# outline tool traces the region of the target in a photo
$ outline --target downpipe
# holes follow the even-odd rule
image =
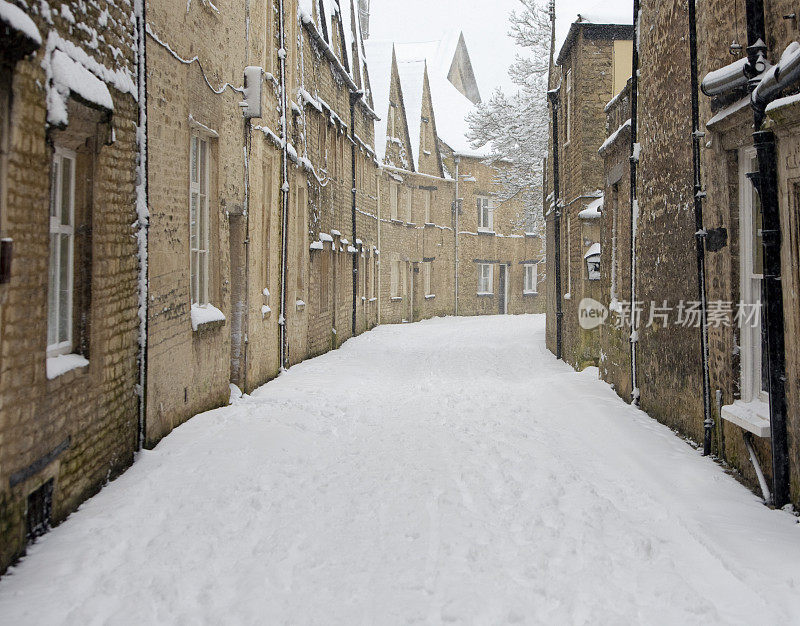
[[[288,149],[287,112],[288,106],[286,88],[286,46],[284,0],[279,0],[279,35],[281,46],[279,53],[280,75],[280,94],[282,154],[281,163],[282,175],[281,198],[281,223],[282,227],[281,238],[281,290],[279,324],[280,340],[280,371],[287,369],[288,342],[286,321],[287,305],[287,277],[289,192],[290,188],[288,180]]]
[[[351,189],[352,202],[351,211],[352,233],[352,245],[358,251],[356,244],[357,239],[356,224],[357,219],[356,156],[357,152],[355,139],[350,137],[351,149],[351,178],[352,182]],[[352,253],[352,307],[351,336],[355,338],[357,327],[358,286],[359,274],[359,264],[360,252]],[[349,132],[354,135],[355,113],[355,108],[356,102],[362,97],[362,92],[353,92],[351,91],[349,95],[350,119],[350,127]]]
[[[454,154],[455,170],[455,196],[453,204],[455,231],[454,244],[455,248],[454,271],[454,315],[459,316],[459,271],[460,267],[459,256],[459,235],[460,223],[459,190],[459,185],[460,175],[459,171],[460,163],[460,157]]]
[[[776,69],[769,70],[763,81],[758,76],[765,66],[767,49],[765,42],[764,9],[763,0],[746,0],[748,59],[745,72],[749,79],[755,131],[753,137],[759,168],[758,173],[751,177],[761,201],[763,221],[762,238],[764,257],[764,301],[762,309],[765,319],[769,376],[769,400],[773,480],[773,500],[776,507],[782,507],[790,501],[790,488],[785,385],[785,351],[780,249],[781,245],[780,214],[778,198],[776,140],[773,132],[762,130],[766,105],[779,95],[781,91],[800,78],[794,64],[788,64],[782,80]],[[774,78],[776,85],[770,84]]]
[[[700,333],[701,337],[701,346],[703,409],[704,419],[703,456],[710,456],[714,421],[711,410],[711,403],[707,311],[708,307],[706,281],[705,240],[706,234],[703,217],[703,200],[706,195],[702,187],[701,152],[701,139],[706,135],[700,130],[699,109],[699,90],[696,9],[695,0],[690,0],[688,4],[690,56],[690,70],[691,92],[693,185],[698,298],[700,303],[701,315]]]
[[[637,276],[636,268],[637,264],[636,251],[639,206],[637,184],[638,160],[635,156],[638,139],[638,98],[639,46],[640,0],[634,0],[633,7],[633,32],[631,102],[631,131],[629,164],[630,170],[630,219],[629,224],[631,236],[630,241],[630,276],[631,324],[630,347],[631,379],[631,404],[638,406],[640,402],[640,391],[638,385],[637,356],[638,336],[637,316],[636,312]]]
[[[559,155],[558,126],[558,107],[560,86],[558,88],[548,91],[548,98],[551,104],[552,114],[553,171],[553,204],[554,226],[554,271],[555,275],[554,279],[556,296],[556,359],[562,359],[562,331],[563,313],[561,275],[561,244],[560,223],[561,213],[560,190]]]

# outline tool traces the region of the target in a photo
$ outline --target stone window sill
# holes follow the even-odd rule
[[[203,305],[192,304],[191,309],[191,320],[193,333],[218,328],[224,325],[226,319],[224,314],[212,304],[208,303]]]
[[[81,355],[77,354],[63,354],[61,355],[51,356],[46,359],[46,374],[48,380],[52,380],[71,371],[88,367],[89,361]]]
[[[495,231],[486,229],[481,229],[479,228],[477,232],[479,236],[480,235],[489,235],[493,236],[496,235]]]
[[[523,293],[524,296],[533,296],[538,295],[538,291],[524,290]]]
[[[398,296],[393,296],[395,297],[391,297],[391,301],[394,302],[399,302],[403,300],[403,298]]]
[[[425,297],[426,300],[430,300],[435,299],[436,295],[434,294],[429,294],[425,295]]]
[[[769,438],[771,433],[770,429],[769,412],[769,404],[760,400],[756,400],[749,402],[745,402],[741,400],[737,400],[732,405],[728,405],[721,407],[721,418],[730,422],[754,434],[759,437]]]
[[[493,292],[478,292],[477,295],[479,297],[493,297]]]

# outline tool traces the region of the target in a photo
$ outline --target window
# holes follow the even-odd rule
[[[491,295],[493,292],[493,264],[483,263],[478,265],[478,295]]]
[[[364,258],[362,264],[363,267],[362,272],[362,297],[366,298],[371,297],[371,293],[369,293],[371,283],[370,276],[370,258]]]
[[[262,259],[263,283],[264,287],[268,288],[270,284],[270,251],[271,219],[273,207],[273,188],[274,188],[272,159],[268,156],[265,160],[263,186],[264,184],[264,194],[263,199],[264,203],[262,215],[263,226]]]
[[[746,402],[757,400],[768,403],[769,372],[766,355],[766,332],[761,307],[763,276],[762,214],[760,199],[753,185],[747,177],[747,173],[758,171],[758,163],[754,149],[749,148],[742,151],[740,159],[740,194],[741,198],[740,209],[740,289],[742,301],[742,315],[751,314],[750,319],[741,319],[741,339],[742,399]]]
[[[209,145],[207,139],[195,134],[191,136],[190,175],[190,266],[191,304],[206,305],[209,301],[209,255],[210,251],[209,226],[209,195],[208,191],[209,165]]]
[[[306,195],[307,191],[303,182],[297,186],[297,192],[295,196],[295,218],[296,240],[296,282],[297,298],[301,299],[304,292],[305,264],[305,255],[308,248],[306,221],[306,212],[307,208]]]
[[[486,232],[493,232],[493,218],[494,206],[492,201],[490,198],[483,196],[477,196],[478,222],[478,230]]]
[[[565,102],[565,142],[569,142],[571,140],[572,110],[572,77],[571,70],[567,70],[565,78],[566,93]]]
[[[611,202],[612,222],[611,280],[610,291],[610,299],[613,303],[617,300],[618,282],[620,278],[620,253],[618,250],[618,244],[619,240],[618,233],[618,226],[620,206],[619,205],[619,182],[612,185]]]
[[[389,117],[388,122],[389,136],[391,138],[395,138],[396,126],[395,120],[396,116],[396,108],[394,104],[390,102]]]
[[[53,161],[51,185],[50,216],[50,251],[48,297],[48,355],[66,354],[72,352],[74,259],[75,182],[76,152],[56,146]]]
[[[424,201],[425,223],[427,224],[432,223],[431,214],[431,206],[432,194],[431,190],[424,190]]]
[[[566,221],[566,230],[565,234],[566,242],[566,263],[567,269],[566,294],[571,294],[571,231],[570,216],[567,214]]]
[[[319,252],[320,271],[318,289],[318,311],[323,312],[328,310],[329,302],[329,284],[331,268],[330,259],[332,253],[324,249]]]
[[[427,125],[423,117],[421,125],[421,151],[427,151],[428,149],[427,144],[428,146],[427,137]]]
[[[398,185],[393,182],[390,182],[390,216],[392,220],[398,220]]]
[[[423,263],[423,282],[425,294],[427,296],[433,295],[432,288],[432,261],[427,261]]]
[[[528,264],[524,264],[524,284],[523,293],[528,294],[535,294],[538,290],[538,269],[537,264],[533,263]]]
[[[369,282],[369,297],[374,298],[377,291],[376,283],[378,278],[377,273],[378,266],[377,259],[375,255],[373,255],[370,260],[371,264],[371,279]]]
[[[391,265],[391,298],[402,298],[403,284],[402,286],[404,270],[404,263],[400,260],[394,260]]]
[[[404,198],[405,202],[405,221],[408,223],[413,223],[412,207],[413,195],[413,188],[408,187],[405,191],[406,191]]]

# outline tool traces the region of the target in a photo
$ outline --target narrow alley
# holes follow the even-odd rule
[[[300,364],[228,407],[204,413],[180,426],[53,531],[40,538],[0,582],[0,622],[6,624],[303,623],[673,623],[790,623],[800,615],[800,526],[789,512],[771,510],[711,459],[636,408],[624,404],[591,367],[579,374],[545,350],[543,315],[432,319],[414,324],[383,326],[348,341],[340,349]]]

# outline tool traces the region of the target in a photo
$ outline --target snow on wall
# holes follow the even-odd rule
[[[105,83],[96,77],[83,66],[73,60],[65,53],[57,49],[52,52],[50,63],[50,79],[48,83],[47,100],[47,122],[52,125],[66,125],[68,121],[67,108],[67,101],[71,93],[78,95],[84,100],[113,112],[113,101]]]
[[[32,19],[21,9],[5,0],[0,0],[0,20],[13,29],[22,33],[29,39],[40,45],[42,44],[42,39],[38,29]]]

